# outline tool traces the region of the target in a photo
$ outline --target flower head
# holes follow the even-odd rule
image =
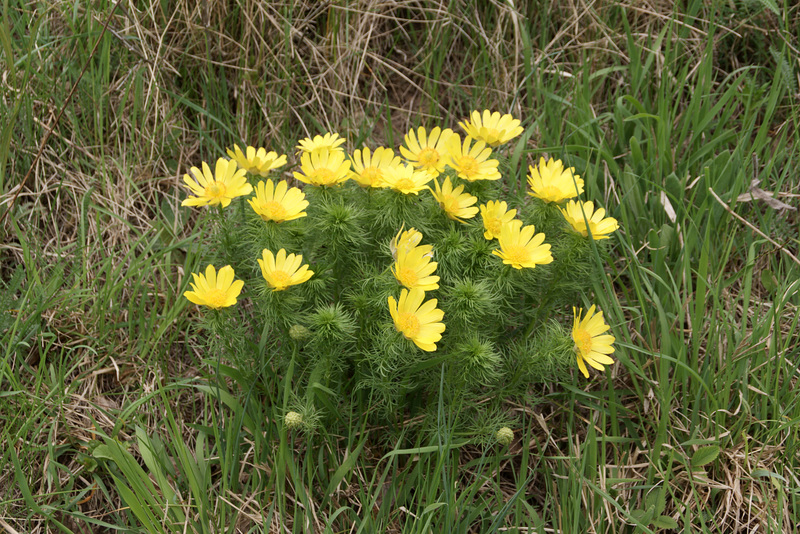
[[[190,171],[194,175],[195,180],[191,179],[188,174],[184,174],[184,182],[195,196],[191,196],[182,201],[182,206],[202,206],[209,205],[213,206],[219,204],[223,208],[228,206],[234,198],[252,193],[252,186],[245,180],[246,169],[237,169],[237,162],[219,158],[216,163],[214,174],[206,162],[202,162],[202,171],[196,167],[191,167]]]
[[[583,193],[584,182],[579,175],[574,175],[574,167],[565,169],[561,160],[555,160],[551,159],[547,161],[541,157],[537,168],[529,165],[529,172],[528,183],[531,188],[529,195],[539,198],[547,202],[554,202],[558,203]]]
[[[428,135],[424,127],[419,127],[416,133],[412,130],[404,136],[405,146],[400,147],[400,153],[416,167],[428,171],[434,176],[444,171],[447,161],[447,144],[449,137],[454,133],[449,128],[444,130],[436,126]]]
[[[477,198],[467,193],[462,193],[465,185],[461,185],[453,189],[450,178],[446,177],[443,186],[439,186],[438,180],[434,179],[435,191],[431,190],[434,196],[446,213],[449,218],[463,222],[461,219],[468,219],[473,217],[478,213],[479,209],[473,205],[477,202]]]
[[[400,164],[386,169],[383,175],[384,185],[385,186],[405,194],[413,194],[417,195],[421,190],[425,189],[427,183],[431,181],[432,175],[424,170],[417,170],[411,165],[406,165]]]
[[[284,222],[307,216],[304,210],[309,204],[305,199],[305,194],[296,187],[288,188],[288,184],[285,180],[279,181],[276,187],[270,178],[266,182],[262,181],[256,185],[256,199],[248,199],[248,203],[259,216],[266,221]]]
[[[370,149],[365,147],[363,151],[358,149],[354,152],[353,159],[353,172],[350,177],[363,187],[371,187],[376,188],[385,187],[384,177],[388,169],[400,166],[401,162],[400,158],[394,155],[394,150],[384,147],[378,147],[374,152],[370,153]]]
[[[346,161],[346,156],[344,152],[340,150],[333,150],[326,148],[310,152],[306,152],[301,155],[301,169],[302,173],[294,172],[295,179],[304,183],[319,186],[328,186],[337,185],[347,180],[350,175],[350,161]]]
[[[485,230],[484,237],[488,240],[494,239],[500,237],[502,226],[513,220],[518,210],[509,210],[506,201],[489,201],[485,204],[480,206],[480,210]]]
[[[572,333],[579,369],[587,379],[589,375],[586,364],[600,371],[604,369],[603,365],[613,365],[613,359],[608,355],[613,353],[615,349],[612,345],[615,341],[615,336],[608,334],[602,335],[610,328],[604,321],[602,312],[594,313],[596,305],[592,305],[581,320],[583,309],[577,310],[573,306],[574,319]]]
[[[593,202],[587,200],[586,202],[570,200],[565,208],[559,208],[567,221],[575,231],[587,237],[590,230],[594,240],[609,239],[609,234],[619,228],[618,221],[612,217],[604,218],[606,209],[600,208],[595,209]]]
[[[537,265],[552,263],[553,259],[550,249],[552,245],[543,243],[545,236],[542,232],[534,235],[536,228],[532,225],[524,226],[521,220],[512,220],[501,228],[499,239],[500,250],[493,250],[492,253],[503,259],[503,263],[510,265],[516,269],[533,268]]]
[[[244,285],[243,281],[234,279],[235,274],[233,268],[229,265],[221,268],[217,274],[213,265],[208,265],[204,274],[191,273],[195,283],[190,283],[192,290],[184,292],[184,296],[193,303],[217,309],[234,305]]]
[[[339,146],[345,143],[345,139],[339,137],[339,133],[327,133],[323,136],[317,134],[313,139],[309,138],[306,138],[300,141],[298,147],[297,145],[298,152],[311,153],[328,150],[338,151],[342,150]]]
[[[413,227],[404,231],[402,227],[397,235],[390,241],[390,248],[393,258],[396,260],[400,252],[407,252],[415,248],[417,248],[423,237],[421,233]],[[424,245],[427,254],[428,252],[432,256],[432,245]]]
[[[394,322],[395,328],[424,351],[432,352],[436,350],[436,343],[441,339],[441,335],[445,330],[445,325],[441,322],[445,313],[437,308],[437,299],[432,299],[423,303],[424,297],[424,290],[417,288],[409,290],[403,288],[398,303],[392,295],[388,299],[389,310]]]
[[[431,276],[439,263],[431,261],[433,256],[430,252],[430,246],[422,246],[398,251],[396,263],[392,267],[392,272],[397,280],[404,286],[409,289],[419,288],[425,291],[430,291],[438,289],[439,276]]]
[[[499,160],[489,159],[491,155],[491,149],[486,147],[486,142],[479,140],[471,147],[472,137],[468,136],[464,139],[462,146],[459,135],[453,133],[448,144],[448,155],[450,159],[449,165],[457,172],[459,177],[470,182],[478,180],[497,180],[502,177],[498,170]]]
[[[480,139],[490,146],[494,147],[505,143],[521,134],[524,130],[520,125],[520,120],[514,119],[509,113],[501,116],[499,112],[491,112],[488,110],[484,110],[482,116],[477,110],[472,112],[471,117],[471,121],[467,120],[458,123],[460,127],[470,136],[476,139]]]
[[[285,155],[278,156],[276,152],[272,151],[268,152],[262,147],[257,149],[251,146],[246,147],[246,151],[244,153],[238,145],[234,145],[234,152],[230,149],[226,149],[227,154],[242,168],[251,173],[266,177],[272,169],[279,168],[287,163],[287,159]]]
[[[302,265],[302,255],[289,254],[288,257],[284,249],[280,249],[275,257],[269,249],[264,249],[262,252],[263,259],[258,259],[259,264],[264,278],[274,291],[279,291],[284,290],[290,286],[301,284],[308,280],[314,273],[308,269],[308,265]]]

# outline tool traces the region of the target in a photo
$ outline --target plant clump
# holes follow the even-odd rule
[[[529,398],[532,383],[561,380],[575,367],[588,378],[588,367],[600,370],[613,363],[614,339],[601,313],[576,307],[594,276],[603,276],[595,253],[619,224],[591,201],[574,200],[584,192],[584,180],[560,160],[542,158],[529,171],[527,195],[510,195],[502,177],[509,174],[500,146],[522,133],[521,121],[486,110],[460,123],[467,136],[437,126],[428,132],[423,126],[407,133],[397,156],[394,147],[359,147],[351,155],[344,151],[345,139],[332,132],[299,141],[294,184],[271,174],[288,159],[263,147],[227,150],[231,160],[218,159],[215,174],[205,162],[184,179],[192,195],[183,205],[207,207],[212,231],[205,252],[211,262],[184,295],[194,304],[209,307],[211,335],[218,339],[252,335],[252,343],[232,339],[219,345],[237,348],[228,358],[237,365],[285,376],[298,408],[285,414],[286,428],[306,429],[357,397],[369,403],[370,413],[400,421],[411,412],[434,412],[438,402],[462,404],[475,414],[496,412],[498,403],[509,397]],[[501,444],[510,444],[514,433],[498,419],[498,427],[485,429]],[[269,355],[246,349],[259,346],[259,339],[269,339]],[[214,263],[226,265],[216,275]],[[233,305],[246,298],[248,306]]]

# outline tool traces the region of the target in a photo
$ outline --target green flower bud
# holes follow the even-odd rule
[[[300,427],[303,423],[303,418],[301,414],[293,411],[286,412],[284,419],[284,423],[288,429],[294,429]]]
[[[452,350],[454,361],[458,362],[456,367],[456,371],[462,380],[474,387],[478,387],[492,383],[500,376],[501,357],[495,349],[492,343],[481,339],[476,335],[472,335],[456,345]]]
[[[356,324],[350,313],[345,308],[339,304],[332,305],[320,306],[309,318],[311,327],[315,336],[315,340],[326,343],[331,342],[340,342],[349,341],[356,330]]]
[[[456,321],[460,326],[470,329],[485,322],[490,315],[497,310],[499,303],[499,298],[491,289],[488,283],[484,281],[475,281],[468,278],[455,279],[451,285],[444,287],[445,297],[442,301],[442,306],[449,321]]]
[[[363,225],[365,221],[363,210],[351,203],[345,203],[342,198],[334,198],[335,195],[341,192],[340,188],[325,188],[314,192],[319,195],[311,195],[312,205],[316,205],[320,217],[316,222],[316,228],[319,233],[324,236],[329,250],[340,256],[345,254],[344,249],[364,243],[367,233]]]
[[[310,335],[310,331],[304,326],[299,324],[295,324],[289,328],[289,335],[293,340],[298,341],[302,340],[306,338]]]
[[[501,427],[496,433],[496,439],[499,444],[506,446],[510,444],[514,437],[514,432],[508,427]]]

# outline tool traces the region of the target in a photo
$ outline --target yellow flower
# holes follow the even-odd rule
[[[302,255],[289,254],[288,257],[284,249],[280,249],[275,257],[269,249],[262,250],[262,258],[257,260],[261,268],[262,274],[264,278],[274,291],[281,291],[293,285],[301,284],[308,280],[314,273],[308,269],[308,264],[301,266],[302,260]]]
[[[485,141],[478,141],[470,148],[472,137],[466,136],[462,146],[458,134],[452,134],[448,146],[450,161],[449,165],[457,172],[459,177],[468,181],[485,180],[497,180],[502,177],[498,170],[499,160],[489,159],[492,151],[486,147]]]
[[[346,156],[344,152],[340,150],[332,150],[327,148],[303,153],[301,159],[301,168],[302,174],[297,172],[292,173],[296,179],[304,183],[319,186],[326,186],[337,185],[347,180],[350,175],[350,161],[346,161]]]
[[[397,280],[404,286],[409,289],[419,288],[425,291],[430,291],[438,289],[439,276],[431,276],[439,263],[431,261],[432,257],[430,246],[422,246],[398,251],[396,263],[392,266],[392,272]]]
[[[605,218],[605,209],[599,208],[595,211],[594,205],[592,201],[586,201],[586,202],[570,200],[565,209],[559,208],[565,218],[576,232],[580,233],[584,236],[588,236],[590,230],[594,240],[609,239],[608,235],[619,228],[618,221],[612,217]]]
[[[217,273],[213,265],[208,265],[204,274],[191,273],[195,283],[190,283],[192,290],[184,292],[184,296],[193,303],[206,306],[215,309],[231,306],[235,304],[244,284],[241,280],[234,280],[235,273],[230,265],[223,267]]]
[[[343,150],[339,146],[345,143],[345,139],[339,137],[339,133],[327,133],[323,136],[317,135],[312,139],[310,138],[306,138],[300,141],[298,147],[297,145],[298,152],[311,153],[328,150],[335,151]]]
[[[484,110],[482,115],[476,110],[472,112],[471,121],[465,120],[459,123],[462,129],[471,137],[482,140],[487,144],[493,147],[503,144],[516,137],[522,133],[524,129],[520,125],[520,121],[513,118],[510,114],[506,114],[501,117],[499,112],[492,113],[488,110]]]
[[[278,156],[274,151],[267,152],[265,148],[255,148],[250,146],[246,147],[246,152],[243,152],[238,145],[234,145],[234,152],[230,149],[226,149],[227,154],[236,161],[239,166],[249,172],[260,176],[265,177],[269,174],[270,170],[278,168],[286,164],[287,160],[285,155]]]
[[[390,241],[390,250],[393,258],[397,261],[398,253],[403,252],[408,252],[415,248],[423,248],[426,254],[429,254],[432,259],[432,246],[430,245],[418,246],[422,239],[422,234],[413,227],[408,230],[401,229],[395,237]]]
[[[400,147],[400,153],[416,167],[428,171],[434,176],[444,171],[447,161],[447,144],[449,137],[454,133],[449,128],[442,131],[440,127],[435,127],[428,135],[423,127],[419,127],[416,134],[412,129],[404,138],[405,146]]]
[[[388,299],[389,310],[397,330],[423,350],[430,352],[437,350],[435,343],[441,339],[441,335],[445,330],[445,325],[441,322],[445,313],[437,308],[437,299],[431,299],[423,304],[424,293],[422,289],[416,288],[410,290],[402,289],[399,304],[392,295]]]
[[[483,221],[485,231],[484,236],[488,241],[500,237],[502,226],[513,220],[517,212],[516,210],[509,210],[506,201],[489,201],[485,204],[480,206],[480,210]]]
[[[432,192],[434,196],[446,213],[449,218],[462,222],[461,219],[468,219],[474,217],[479,211],[478,207],[472,206],[477,202],[477,198],[467,193],[462,193],[465,185],[461,185],[454,189],[453,188],[449,177],[446,177],[444,183],[440,188],[438,180],[434,180],[436,190]]]
[[[188,174],[184,174],[184,182],[195,196],[187,198],[182,202],[182,206],[200,206],[220,204],[223,208],[228,206],[234,198],[252,193],[252,187],[245,179],[246,171],[243,169],[237,169],[236,161],[230,161],[220,157],[216,163],[215,171],[213,175],[208,163],[202,162],[202,171],[196,167],[191,167],[190,171],[194,175],[195,180],[191,179]]]
[[[592,305],[581,320],[583,309],[577,310],[573,306],[574,319],[572,333],[572,337],[575,343],[575,350],[579,368],[584,376],[588,379],[589,375],[586,363],[598,370],[604,370],[603,365],[610,365],[614,363],[613,359],[608,355],[613,353],[615,349],[612,345],[615,341],[615,337],[609,334],[601,335],[610,328],[604,321],[602,311],[594,315],[595,305]]]
[[[516,269],[533,268],[537,265],[552,263],[553,259],[550,250],[551,244],[542,244],[546,236],[542,233],[534,234],[536,228],[532,225],[524,226],[521,220],[513,220],[502,226],[499,238],[500,251],[493,249],[492,253],[503,259],[503,263],[510,265]]]
[[[384,187],[384,177],[387,170],[393,167],[397,167],[401,165],[401,161],[399,157],[394,155],[394,151],[391,148],[379,147],[371,154],[370,149],[365,147],[363,150],[355,150],[353,157],[353,171],[351,178],[363,187],[370,187],[377,188]]]
[[[385,186],[405,194],[413,194],[417,195],[421,190],[425,189],[427,183],[431,181],[432,175],[424,170],[417,170],[411,165],[405,165],[401,164],[386,169],[383,175],[384,185]]]
[[[248,199],[248,202],[256,213],[265,221],[283,222],[307,216],[304,210],[309,204],[305,199],[304,193],[296,187],[288,188],[288,184],[284,179],[275,186],[272,180],[268,178],[267,182],[261,181],[256,185],[256,199]]]
[[[548,202],[560,202],[583,193],[584,182],[579,175],[574,175],[574,167],[565,169],[561,160],[555,160],[551,159],[547,161],[541,156],[537,169],[529,165],[528,183],[532,191],[527,194],[536,197]]]

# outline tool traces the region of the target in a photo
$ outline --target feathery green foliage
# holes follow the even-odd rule
[[[446,410],[453,412],[452,402],[477,406],[469,411],[476,420],[486,420],[480,399],[503,392],[504,398],[531,404],[530,386],[561,379],[575,357],[575,346],[566,327],[571,310],[565,303],[579,304],[593,277],[602,276],[589,238],[575,233],[554,205],[520,199],[517,211],[521,220],[536,220],[546,231],[542,265],[512,268],[494,253],[504,249],[486,236],[475,205],[465,221],[452,221],[431,190],[409,195],[387,186],[364,189],[350,180],[337,187],[306,185],[307,216],[288,222],[262,220],[253,209],[242,212],[243,198],[224,209],[209,209],[210,232],[202,245],[215,259],[232,265],[239,278],[245,281],[245,296],[252,297],[252,306],[209,311],[208,344],[223,348],[212,352],[243,369],[261,368],[263,373],[285,376],[289,367],[293,369],[292,397],[306,400],[296,411],[317,414],[298,418],[293,426],[299,430],[324,413],[327,420],[336,420],[336,413],[353,411],[354,391],[370,399],[370,412],[393,421],[428,410],[418,404],[419,398],[434,399],[440,386],[440,368],[445,373]],[[387,299],[398,297],[403,284],[417,284],[426,274],[402,274],[401,256],[411,249],[423,251],[439,284],[425,290],[425,300],[443,311],[445,332],[441,340],[401,329],[401,318],[393,322]],[[300,254],[314,275],[296,286],[273,288],[254,264],[264,250]],[[448,167],[444,174],[425,180],[449,180],[482,200],[502,198],[502,189],[485,181],[464,182]],[[265,336],[270,339],[270,364],[262,365],[265,356],[254,339]],[[497,432],[501,425],[476,434],[478,441]],[[303,344],[296,338],[299,327],[305,330]],[[463,419],[459,432],[476,423]],[[417,234],[413,242],[405,242],[408,230]],[[318,399],[315,389],[330,392]],[[249,176],[253,187],[262,177]],[[554,261],[548,250],[557,248]],[[602,240],[594,247],[604,251]]]

